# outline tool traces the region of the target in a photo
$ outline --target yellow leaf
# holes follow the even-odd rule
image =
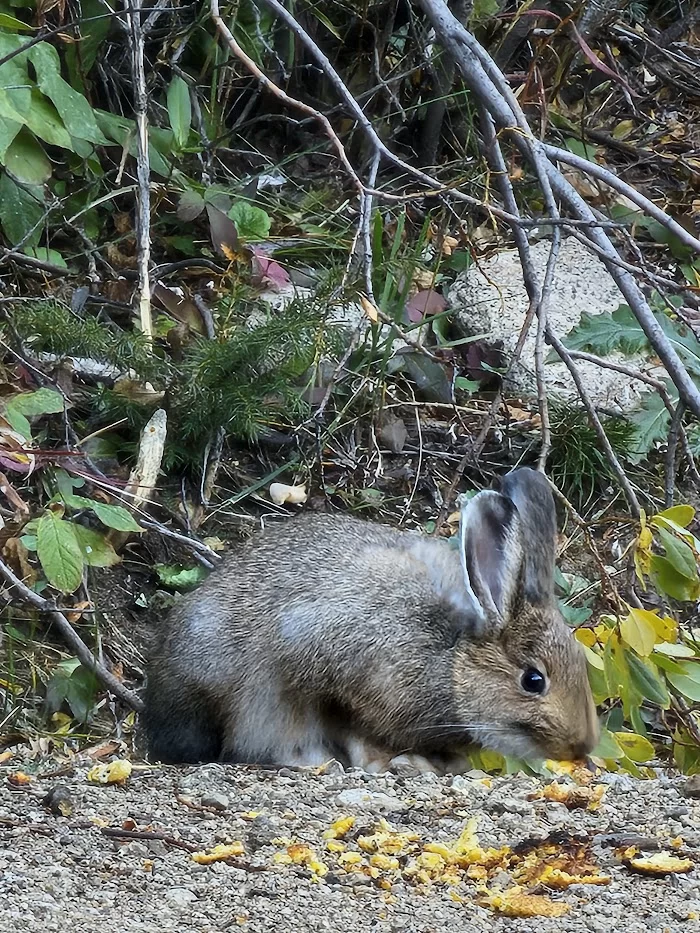
[[[613,129],[612,136],[617,140],[623,140],[634,130],[634,122],[631,120],[623,120]]]
[[[620,632],[624,641],[642,657],[647,657],[653,649],[657,638],[655,626],[651,620],[655,615],[647,610],[631,608],[628,616],[620,623]]]
[[[695,515],[695,510],[692,506],[685,504],[681,504],[670,508],[658,513],[653,517],[652,522],[656,519],[671,521],[685,529],[691,522]]]
[[[597,644],[597,639],[594,631],[587,628],[580,628],[575,631],[575,638],[583,645],[590,648]]]
[[[618,744],[629,759],[636,762],[642,762],[650,760],[654,757],[654,749],[651,743],[644,737],[635,733],[618,732],[614,733],[614,737]]]
[[[658,616],[654,615],[653,619],[650,620],[654,626],[657,636],[657,642],[665,642],[676,643],[678,636],[678,624],[673,618],[666,616],[662,618]]]

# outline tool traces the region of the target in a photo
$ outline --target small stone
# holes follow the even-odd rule
[[[320,768],[319,773],[323,775],[334,776],[341,776],[345,774],[345,769],[341,762],[334,758],[328,761]]]
[[[407,806],[396,797],[379,792],[373,792],[359,787],[345,790],[338,794],[336,800],[339,807],[352,807],[371,812],[391,811],[404,810]]]
[[[164,891],[164,898],[172,905],[181,907],[185,907],[197,900],[197,895],[192,891],[186,888],[180,887],[174,887]]]
[[[203,807],[207,807],[219,811],[223,811],[229,809],[229,798],[223,794],[214,792],[202,796],[200,802]]]
[[[696,774],[689,777],[686,781],[683,787],[683,792],[687,797],[696,798],[700,798],[700,774]]]

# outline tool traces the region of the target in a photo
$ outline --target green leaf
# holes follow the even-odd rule
[[[55,711],[59,710],[63,702],[67,703],[74,717],[81,722],[86,722],[94,711],[95,701],[99,686],[99,682],[93,672],[82,666],[77,658],[71,658],[57,664],[53,674],[47,685],[46,698],[45,702],[50,710]]]
[[[130,512],[124,507],[105,504],[90,500],[92,509],[101,522],[108,527],[123,532],[133,532],[142,533],[143,529],[138,525]]]
[[[661,527],[657,527],[657,533],[667,558],[675,570],[681,575],[692,581],[698,581],[698,571],[696,559],[691,548],[677,537]]]
[[[188,85],[181,77],[176,75],[170,82],[167,92],[167,106],[170,124],[172,129],[177,149],[183,149],[187,143],[191,125],[191,103]]]
[[[642,696],[661,708],[666,710],[670,705],[670,698],[666,687],[657,670],[656,666],[639,658],[634,652],[628,651],[625,655],[629,670],[631,686]]]
[[[66,129],[61,118],[53,104],[48,100],[36,89],[32,89],[30,107],[25,115],[25,122],[27,126],[35,135],[49,144],[72,151],[73,147],[70,135]]]
[[[39,416],[45,414],[62,412],[64,408],[64,400],[62,395],[54,390],[43,388],[32,392],[21,393],[10,398],[5,405],[5,416],[13,428],[25,437],[30,437],[31,430],[28,418]]]
[[[695,653],[691,647],[687,645],[678,643],[662,642],[655,647],[655,652],[663,654],[670,657],[685,658],[695,657]]]
[[[27,55],[34,66],[40,91],[52,102],[70,136],[98,144],[104,144],[108,142],[98,127],[92,108],[84,96],[69,85],[60,74],[60,58],[55,48],[46,42],[42,42],[33,47]],[[64,148],[72,148],[71,141]]]
[[[92,510],[102,523],[108,527],[120,531],[141,533],[144,529],[138,525],[129,511],[124,507],[107,504],[85,497],[71,494],[65,495],[60,495],[67,506],[73,509],[87,509]]]
[[[615,734],[602,727],[599,743],[592,753],[592,757],[601,758],[607,760],[617,760],[624,754],[616,739]]]
[[[4,173],[0,177],[0,223],[9,243],[14,246],[22,242],[27,246],[32,246],[37,244],[43,232],[40,223],[45,211],[43,187],[19,186],[8,174]]]
[[[700,377],[700,343],[689,327],[682,323],[672,321],[666,314],[658,313],[654,315],[671,344],[681,358],[692,375]]]
[[[682,676],[685,672],[678,662],[669,657],[654,651],[649,659],[659,668],[665,672],[671,672]]]
[[[23,22],[8,13],[2,12],[0,15],[0,28],[1,28],[13,31],[33,31],[34,27]]]
[[[42,185],[51,177],[52,167],[50,162],[37,140],[24,127],[16,136],[8,147],[5,157],[5,167],[16,180],[31,185]]]
[[[24,253],[43,262],[49,263],[60,268],[67,269],[68,267],[66,262],[62,255],[54,249],[43,246],[36,246],[23,249]]]
[[[107,567],[112,566],[120,562],[121,558],[106,539],[102,533],[86,527],[75,522],[73,526],[86,565],[96,567]]]
[[[83,554],[75,532],[75,525],[58,517],[52,512],[48,512],[38,521],[37,532],[37,553],[44,572],[50,584],[61,592],[67,594],[74,592],[81,583],[84,564]]]
[[[678,572],[667,558],[656,555],[652,555],[650,560],[651,576],[655,586],[665,594],[677,600],[689,602],[697,600],[700,596],[700,583],[697,578],[693,582]]]
[[[329,19],[326,15],[321,12],[318,8],[312,10],[313,14],[336,38],[342,42],[343,40],[341,35],[338,30]]]
[[[189,589],[195,587],[205,579],[207,575],[205,568],[199,565],[187,569],[177,566],[172,566],[161,564],[156,564],[155,569],[160,580],[167,586],[178,589]]]
[[[632,761],[642,763],[654,758],[655,752],[652,744],[643,736],[632,733],[623,732],[619,732],[614,735],[615,740],[622,750],[625,755]]]
[[[628,460],[632,463],[638,463],[646,457],[656,443],[667,440],[670,419],[670,415],[661,397],[655,392],[646,392],[643,396],[641,409],[628,416],[628,420],[637,428],[634,443],[626,454]],[[667,382],[667,388],[671,385]]]
[[[585,312],[581,315],[580,323],[569,332],[563,344],[569,349],[590,352],[600,355],[607,355],[616,350],[628,354],[636,354],[649,349],[648,341],[631,309],[626,305],[621,305],[615,312],[592,315]]]
[[[228,212],[228,217],[234,222],[239,238],[250,240],[262,240],[268,238],[271,227],[271,218],[264,210],[246,201],[236,201]]]
[[[700,702],[700,682],[684,674],[678,674],[671,672],[666,672],[667,679],[675,689],[686,698],[694,702]]]

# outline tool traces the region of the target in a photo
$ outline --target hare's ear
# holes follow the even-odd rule
[[[465,574],[465,584],[470,586],[483,614],[481,619],[483,631],[501,628],[509,618],[520,580],[523,557],[520,522],[516,505],[508,498],[494,491],[482,491],[475,496],[467,503],[462,516],[462,552]]]
[[[522,468],[509,472],[500,483],[500,493],[514,504],[520,517],[522,538],[524,547],[523,590],[525,598],[532,604],[544,603],[551,599],[554,587],[554,573],[557,533],[556,508],[550,485],[543,473],[528,468]]]

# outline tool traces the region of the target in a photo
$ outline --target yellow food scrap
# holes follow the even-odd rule
[[[275,862],[279,864],[289,864],[302,865],[306,867],[315,875],[321,877],[325,875],[328,871],[327,866],[317,858],[315,851],[309,845],[302,843],[292,843],[286,847],[286,851],[277,853],[274,857]]]
[[[564,804],[569,810],[578,809],[597,810],[605,793],[605,788],[602,784],[594,788],[588,787],[577,787],[559,784],[555,781],[545,786],[543,790],[534,795],[532,799],[543,798],[555,802]]]
[[[199,864],[204,865],[219,861],[224,861],[230,858],[243,856],[244,852],[243,842],[237,841],[230,844],[219,844],[206,851],[198,852],[192,854],[192,860]]]
[[[525,854],[515,854],[513,877],[518,884],[533,887],[543,884],[562,891],[573,884],[586,884],[601,885],[610,883],[610,877],[601,873],[599,866],[593,861],[588,846],[582,841],[572,839],[562,844],[546,842],[535,847]]]
[[[252,821],[261,815],[262,811],[248,811],[240,814],[241,818],[246,821]]]
[[[338,865],[345,870],[350,870],[354,867],[363,863],[363,856],[357,852],[350,851],[342,854],[338,857]]]
[[[611,877],[598,872],[579,875],[569,873],[553,866],[547,865],[536,878],[538,882],[556,890],[564,890],[574,884],[606,885],[611,882]]]
[[[560,917],[566,914],[570,909],[568,904],[554,902],[547,896],[524,893],[523,888],[516,886],[503,893],[493,893],[482,902],[487,906],[499,913],[512,918]]]
[[[324,839],[343,839],[355,824],[355,817],[348,815],[335,820],[328,830],[327,829],[323,834]]]
[[[660,876],[671,874],[677,874],[689,872],[694,868],[694,862],[690,859],[676,857],[664,852],[661,852],[645,858],[633,858],[629,859],[628,864],[636,871],[646,874]]]
[[[31,783],[32,777],[21,771],[18,771],[8,776],[8,782],[15,786],[25,786]]]
[[[334,839],[329,839],[326,844],[326,847],[329,852],[338,853],[344,852],[346,848],[345,844],[341,841]]]
[[[412,848],[412,844],[419,840],[419,834],[407,832],[401,833],[394,830],[386,820],[380,819],[377,831],[370,835],[358,837],[357,844],[362,850],[368,853],[380,853],[390,855],[397,855],[404,854]]]
[[[376,853],[370,857],[369,861],[371,866],[384,871],[395,870],[399,869],[399,862],[397,858],[380,853]]]
[[[130,776],[132,771],[132,765],[130,761],[126,760],[116,760],[110,763],[104,763],[96,765],[87,773],[87,780],[92,783],[101,784],[124,784]]]

